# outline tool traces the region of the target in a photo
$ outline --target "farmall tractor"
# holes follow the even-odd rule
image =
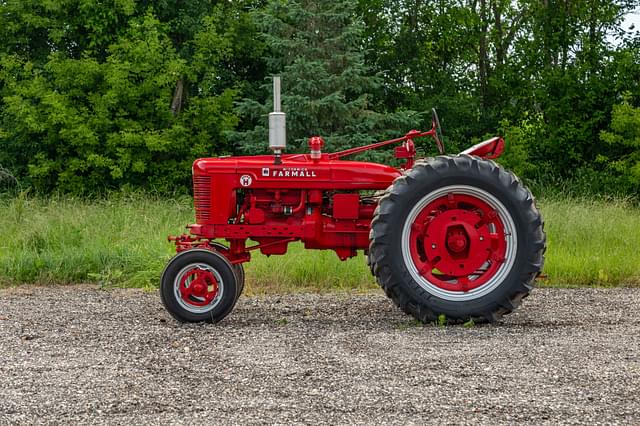
[[[243,263],[250,260],[252,251],[259,250],[266,255],[284,255],[290,242],[301,241],[306,249],[332,249],[342,261],[355,256],[358,250],[364,250],[370,270],[386,293],[400,309],[423,322],[433,321],[445,315],[448,321],[494,321],[515,309],[530,292],[543,264],[545,237],[542,218],[532,195],[516,176],[492,161],[504,151],[504,142],[499,136],[480,143],[457,155],[444,155],[439,121],[434,109],[431,129],[424,132],[413,130],[399,138],[333,153],[322,153],[323,139],[317,135],[309,139],[309,153],[285,155],[285,114],[280,111],[280,80],[274,77],[274,112],[269,114],[269,143],[273,155],[197,159],[193,165],[193,183],[196,223],[188,226],[189,234],[168,238],[176,243],[177,255],[170,260],[161,277],[161,298],[168,311],[180,322],[218,322],[229,314],[238,300],[244,285]],[[398,168],[383,164],[344,160],[348,156],[388,145],[396,145],[394,155],[404,163]],[[437,157],[416,159],[415,138],[432,137],[440,153]]]

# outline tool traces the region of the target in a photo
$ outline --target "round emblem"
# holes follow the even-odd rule
[[[240,178],[240,182],[241,186],[245,187],[249,187],[252,183],[252,177],[249,175],[242,175]]]

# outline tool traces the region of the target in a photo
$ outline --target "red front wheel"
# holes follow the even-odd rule
[[[173,317],[183,322],[218,322],[231,312],[237,300],[237,277],[231,264],[220,254],[213,251],[201,249],[191,249],[180,253],[173,257],[166,267],[162,275],[160,291],[162,301],[166,308]]]
[[[239,298],[242,292],[244,287],[245,277],[244,269],[241,263],[232,264],[232,268],[236,276],[237,288],[237,294],[236,298]],[[221,244],[216,242],[210,241],[209,243],[213,248],[213,249],[221,254],[226,258],[228,258],[229,248]]]
[[[372,224],[369,261],[380,285],[400,307],[422,321],[433,321],[442,314],[454,321],[471,319],[493,321],[512,311],[531,290],[533,281],[542,268],[545,242],[541,215],[535,206],[532,195],[514,176],[493,162],[465,155],[453,157],[437,157],[418,164],[404,176],[395,181],[381,200]]]

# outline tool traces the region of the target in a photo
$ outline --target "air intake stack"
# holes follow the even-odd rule
[[[269,146],[275,155],[274,164],[281,164],[281,153],[286,147],[286,114],[281,111],[281,93],[280,76],[273,76],[273,91],[274,111],[269,114]]]

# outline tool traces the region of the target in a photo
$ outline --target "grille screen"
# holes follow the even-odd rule
[[[209,222],[211,211],[211,177],[207,176],[194,176],[193,180],[194,186],[194,203],[197,223],[201,224]]]

